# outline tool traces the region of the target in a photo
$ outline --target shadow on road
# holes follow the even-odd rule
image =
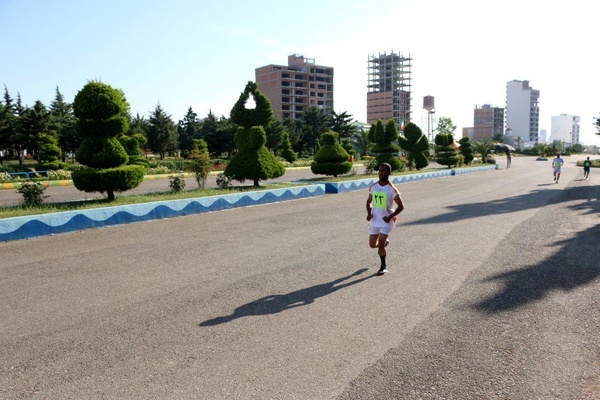
[[[482,282],[503,281],[503,287],[500,291],[475,305],[475,308],[488,313],[495,313],[515,309],[536,301],[541,300],[553,291],[558,290],[568,292],[590,283],[600,277],[600,249],[597,244],[600,236],[600,223],[577,233],[567,240],[557,241],[551,245],[557,248],[553,255],[538,264],[516,269],[487,278]],[[560,196],[555,202],[561,202],[585,199],[567,208],[580,212],[576,215],[588,215],[600,213],[600,203],[597,199],[600,188],[596,186],[576,187],[567,189],[564,196]]]
[[[343,284],[339,284],[355,276],[361,275],[369,269],[363,268],[347,276],[322,284],[317,285],[285,294],[270,295],[243,305],[235,309],[233,313],[229,315],[215,318],[200,323],[199,326],[212,326],[224,323],[229,322],[235,319],[248,316],[274,314],[293,308],[307,305],[313,303],[316,299],[330,294],[338,290],[357,284],[377,275],[375,274],[370,275]]]
[[[451,223],[457,221],[489,215],[508,214],[527,209],[538,208],[551,203],[586,199],[587,200],[598,200],[598,186],[587,186],[585,187],[578,187],[558,188],[554,190],[535,190],[523,195],[500,199],[493,201],[464,204],[460,204],[447,207],[451,211],[444,214],[440,214],[433,217],[421,219],[406,223],[403,225],[437,224],[444,223]]]

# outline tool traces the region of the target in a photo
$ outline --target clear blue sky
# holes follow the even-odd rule
[[[370,54],[396,51],[413,57],[413,121],[426,129],[425,116],[421,109],[423,95],[434,95],[438,117],[450,117],[458,127],[457,136],[462,136],[462,127],[473,126],[473,109],[475,105],[505,106],[506,82],[514,79],[529,80],[532,88],[540,90],[540,128],[550,132],[551,117],[563,113],[580,115],[583,143],[599,145],[600,141],[594,134],[593,118],[600,115],[597,43],[597,22],[600,4],[587,0],[553,2],[538,0],[509,0],[502,2],[432,0],[428,1],[402,0],[309,0],[294,2],[283,1],[107,0],[102,1],[74,0],[0,0],[0,36],[2,40],[0,83],[6,86],[14,99],[19,92],[24,103],[31,106],[37,99],[48,105],[53,100],[57,86],[69,102],[88,80],[100,80],[124,91],[131,105],[132,112],[147,116],[159,103],[176,122],[184,116],[190,106],[203,119],[211,109],[217,116],[228,114],[248,80],[254,80],[254,68],[269,64],[286,64],[288,55],[296,53],[315,59],[317,64],[335,67],[335,108],[337,112],[347,111],[360,121],[366,121],[367,60]]]

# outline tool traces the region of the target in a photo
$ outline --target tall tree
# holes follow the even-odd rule
[[[436,128],[438,133],[444,135],[454,135],[454,133],[457,127],[452,121],[451,118],[445,117],[440,117],[437,124],[437,128]]]
[[[190,106],[186,114],[183,119],[178,122],[179,146],[180,150],[190,152],[194,149],[194,139],[198,139],[200,136],[200,129],[201,125],[197,115]]]
[[[65,162],[67,154],[74,154],[80,144],[80,140],[77,136],[75,132],[76,119],[73,112],[72,104],[65,101],[57,85],[56,90],[55,99],[51,102],[49,110],[49,133],[57,139],[62,152],[62,161]]]
[[[44,104],[39,100],[35,102],[33,107],[26,109],[20,120],[20,131],[16,136],[17,142],[21,149],[27,149],[29,153],[33,154],[39,162],[39,148],[40,138],[44,135],[48,134],[49,130],[49,125],[50,115]]]
[[[323,110],[313,106],[308,108],[301,116],[300,121],[303,131],[303,141],[307,148],[312,149],[313,154],[316,152],[319,139],[320,139],[321,135],[329,130],[329,115]]]
[[[200,136],[207,144],[209,153],[220,154],[218,134],[218,120],[214,113],[210,109],[208,115],[201,121],[200,132]]]
[[[282,143],[282,137],[285,130],[285,126],[283,124],[280,120],[276,120],[265,128],[266,136],[267,137],[266,146],[269,150],[274,151],[278,149]]]
[[[177,147],[177,131],[175,124],[172,120],[170,115],[165,112],[158,103],[148,120],[148,125],[146,134],[148,141],[148,145],[152,152],[159,154],[161,160],[164,159],[167,152]]]
[[[331,124],[330,129],[338,133],[339,135],[339,141],[346,138],[350,138],[355,131],[356,131],[356,127],[353,123],[353,116],[349,114],[345,111],[339,114],[334,111],[332,111],[330,120]]]
[[[217,125],[217,129],[215,155],[219,156],[224,153],[227,153],[227,157],[231,158],[232,154],[235,149],[235,145],[234,138],[237,131],[238,127],[231,119],[224,116],[221,116],[218,120]]]

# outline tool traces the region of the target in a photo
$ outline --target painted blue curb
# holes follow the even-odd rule
[[[362,180],[339,182],[331,182],[325,183],[326,189],[326,193],[341,193],[358,190],[366,189],[378,180],[377,178],[371,178]],[[395,184],[399,184],[415,182],[424,180],[450,176],[452,172],[449,170],[442,170],[436,171],[404,175],[392,176],[390,180]]]
[[[467,173],[484,171],[493,170],[498,170],[499,166],[497,164],[493,165],[489,165],[476,167],[471,167],[456,169],[451,170],[453,171],[452,175],[464,174]]]
[[[490,165],[488,166],[475,167],[456,169],[457,170],[451,169],[425,172],[413,174],[392,176],[390,179],[394,184],[401,184],[415,182],[425,180],[452,176],[457,174],[485,171],[494,169],[498,169],[498,165]],[[367,179],[339,182],[325,182],[325,188],[327,194],[336,194],[359,190],[366,189],[372,184],[376,182],[379,178],[371,178]]]
[[[0,242],[10,241],[64,233],[94,228],[182,216],[264,204],[321,196],[325,194],[325,186],[321,184],[310,185],[270,190],[249,192],[226,195],[128,205],[76,211],[71,211],[20,217],[0,219]]]

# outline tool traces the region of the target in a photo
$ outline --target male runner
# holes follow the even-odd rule
[[[583,164],[584,178],[587,180],[589,176],[590,168],[592,164],[591,160],[590,162],[590,157],[587,157],[587,159],[583,161]]]
[[[386,257],[386,247],[389,242],[388,237],[391,231],[395,228],[396,216],[403,211],[404,207],[399,191],[389,180],[389,176],[391,173],[391,168],[390,164],[384,163],[379,166],[379,181],[371,185],[369,189],[369,195],[366,203],[367,215],[367,221],[371,221],[369,244],[371,248],[378,248],[378,254],[380,258],[381,264],[378,274],[382,275],[387,272]],[[397,205],[394,209],[394,203]]]
[[[556,158],[553,159],[552,164],[554,176],[554,180],[557,184],[558,183],[560,176],[561,172],[561,168],[564,163],[563,159],[561,158],[560,153],[556,153]]]

